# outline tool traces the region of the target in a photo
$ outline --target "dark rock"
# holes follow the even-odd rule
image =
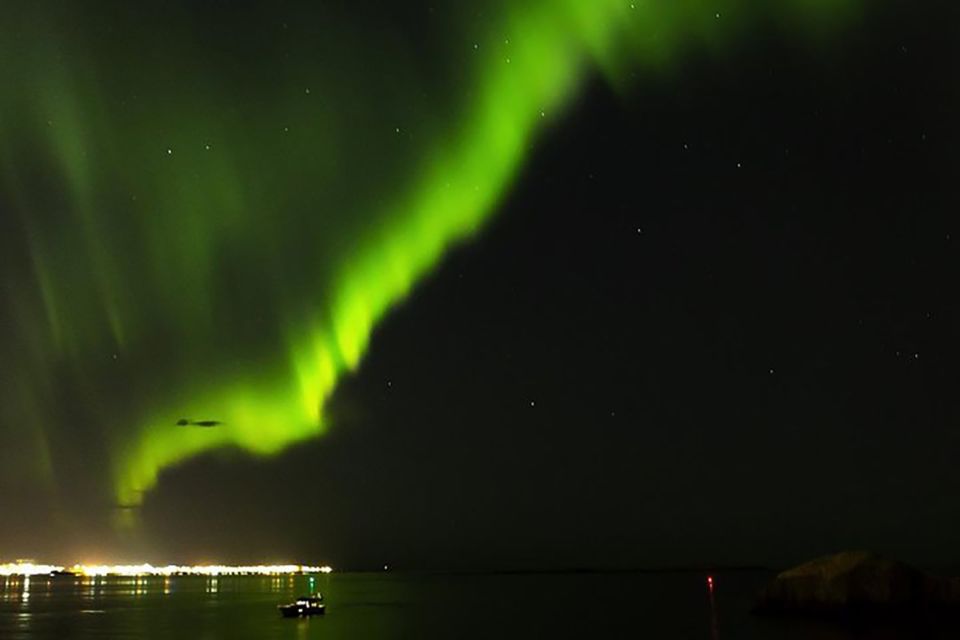
[[[892,613],[960,605],[960,581],[930,576],[911,566],[864,551],[840,553],[811,561],[781,573],[760,593],[755,610],[760,613],[833,614],[886,611]]]

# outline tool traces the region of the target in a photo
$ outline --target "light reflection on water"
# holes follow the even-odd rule
[[[715,594],[716,584],[713,576],[709,575],[706,580],[709,604],[710,630],[710,640],[719,640],[719,624],[718,609]]]
[[[595,574],[483,575],[408,574],[388,573],[305,576],[86,578],[68,576],[0,579],[0,638],[7,640],[170,638],[269,638],[307,640],[314,638],[362,640],[366,638],[561,638],[622,637],[626,628],[630,637],[740,639],[850,640],[857,637],[890,640],[916,637],[915,628],[846,629],[822,623],[760,619],[748,615],[755,592],[770,577],[769,573],[716,575],[711,582],[704,574]],[[327,616],[305,620],[281,619],[275,605],[309,593],[322,593],[328,608]],[[960,638],[955,632],[926,632],[924,638]]]

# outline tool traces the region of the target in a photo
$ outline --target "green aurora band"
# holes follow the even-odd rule
[[[473,237],[494,214],[541,132],[556,120],[597,68],[616,87],[626,87],[643,74],[675,70],[690,53],[720,55],[757,28],[815,41],[857,13],[855,0],[533,0],[490,3],[486,11],[446,8],[452,23],[436,62],[411,64],[408,44],[400,36],[386,36],[377,57],[335,20],[315,34],[291,21],[275,27],[291,35],[292,52],[275,50],[269,37],[233,50],[229,33],[219,33],[219,52],[188,27],[190,15],[139,16],[117,7],[113,16],[144,41],[136,46],[76,9],[38,5],[17,9],[0,39],[0,72],[12,89],[0,98],[0,201],[17,213],[15,235],[24,247],[2,264],[15,336],[3,342],[0,367],[19,381],[3,391],[4,440],[33,452],[14,471],[56,485],[56,427],[81,409],[102,443],[114,499],[123,505],[139,505],[163,470],[217,447],[236,447],[264,457],[325,432],[324,405],[343,376],[359,367],[377,324],[456,245]],[[177,428],[181,417],[223,421],[214,429]],[[364,69],[372,69],[379,86],[356,89]],[[335,50],[346,63],[324,63]],[[150,36],[152,18],[165,25]]]

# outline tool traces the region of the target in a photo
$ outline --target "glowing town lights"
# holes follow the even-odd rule
[[[63,567],[52,565],[40,564],[36,564],[29,562],[18,562],[14,563],[0,564],[0,576],[6,577],[13,576],[25,576],[46,575],[63,570]]]
[[[62,566],[21,562],[0,564],[0,576],[31,576],[64,573],[87,577],[114,576],[134,577],[139,576],[205,576],[209,577],[224,576],[269,575],[295,575],[320,573],[329,574],[334,570],[329,566],[315,566],[295,564],[273,565],[245,565],[241,566],[219,565],[205,565],[191,566],[177,565],[155,566],[147,563],[126,565],[93,565],[77,564],[67,569]]]

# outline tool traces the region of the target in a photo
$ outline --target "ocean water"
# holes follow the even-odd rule
[[[68,577],[0,580],[0,640],[47,639],[168,639],[187,640],[256,638],[350,640],[412,638],[540,638],[787,639],[821,640],[927,638],[958,638],[960,629],[936,629],[923,626],[922,621],[845,625],[824,622],[759,618],[748,613],[756,591],[771,577],[770,573],[741,571],[713,574],[714,589],[710,590],[704,573],[441,574],[347,573],[314,577],[241,577],[210,579],[200,577],[83,579]],[[312,591],[324,594],[328,615],[308,619],[283,619],[275,606]]]

